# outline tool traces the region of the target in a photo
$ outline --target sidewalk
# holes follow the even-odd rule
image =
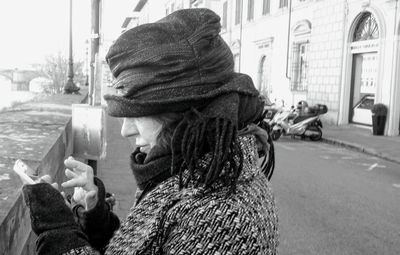
[[[134,178],[129,165],[130,163],[130,155],[133,150],[133,147],[127,139],[121,136],[120,132],[121,128],[121,123],[118,119],[107,116],[106,118],[107,144],[107,153],[105,159],[98,161],[98,176],[105,184],[107,192],[115,194],[116,204],[114,207],[114,211],[121,220],[125,219],[129,210],[133,206],[136,190],[136,186]]]
[[[393,162],[400,164],[400,136],[376,136],[372,134],[372,130],[354,125],[329,126],[327,125],[322,128],[323,134],[322,141],[328,143],[346,147],[347,148],[366,153]]]

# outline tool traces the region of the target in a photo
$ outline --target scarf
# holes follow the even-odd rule
[[[155,145],[148,154],[141,152],[138,146],[130,156],[130,166],[138,187],[141,190],[146,190],[154,188],[158,184],[171,176],[171,153]]]

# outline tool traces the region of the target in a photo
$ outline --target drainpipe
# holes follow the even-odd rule
[[[238,70],[239,74],[241,72],[241,68],[242,50],[242,31],[243,15],[243,0],[241,0],[240,5],[240,30],[239,47],[239,57]]]
[[[399,76],[398,75],[395,70],[397,60],[400,53],[399,46],[400,48],[399,40],[397,39],[396,41],[397,30],[397,26],[398,22],[397,18],[398,6],[398,0],[396,0],[395,11],[394,20],[393,41],[393,53],[398,53],[396,54],[392,54],[392,67],[391,71],[392,83],[391,90],[390,94],[389,113],[393,113],[389,116],[388,120],[392,122],[394,124],[392,124],[388,123],[388,129],[393,128],[393,125],[396,126],[396,125],[395,121],[400,122],[400,120],[398,120],[400,113],[396,111],[396,107],[399,107],[395,104],[396,98],[397,96],[398,98],[399,91],[396,87],[396,76]],[[397,122],[398,128],[397,132],[399,132],[400,134],[400,123],[398,123]],[[386,131],[389,132],[389,130]]]
[[[291,28],[291,24],[292,6],[292,0],[290,0],[289,4],[288,23],[287,39],[286,62],[286,70],[285,75],[286,77],[289,81],[289,88],[290,86],[290,82],[291,78],[289,75],[289,56],[290,44]],[[294,93],[291,93],[292,97],[292,105],[294,105]],[[283,101],[283,105],[284,105],[284,101],[282,100]]]
[[[227,24],[227,28],[229,28],[228,32],[229,34],[229,43],[232,50],[232,24],[234,24],[232,20],[233,19],[232,16],[234,15],[229,15],[229,20]],[[227,1],[228,5],[227,16],[229,12],[232,12],[229,10],[229,6],[230,6],[231,9],[232,7],[232,5],[229,5],[229,2],[230,1]]]
[[[289,54],[290,42],[290,38],[291,32],[290,34],[291,28],[291,23],[292,5],[292,0],[290,0],[289,5],[289,15],[288,20],[287,43],[287,47],[286,68],[286,78],[290,80],[291,80],[291,77],[289,75]]]

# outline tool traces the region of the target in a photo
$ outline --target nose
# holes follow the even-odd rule
[[[136,125],[133,119],[128,118],[124,118],[123,120],[123,124],[121,128],[121,135],[124,137],[128,137],[136,135],[139,133]]]

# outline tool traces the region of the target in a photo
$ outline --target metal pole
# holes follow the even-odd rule
[[[238,68],[238,72],[241,72],[241,68],[242,52],[242,33],[243,27],[242,29],[243,19],[243,0],[241,0],[240,3],[240,36],[239,43],[240,41],[239,48],[239,59]]]
[[[286,78],[290,80],[292,78],[289,75],[289,57],[290,39],[291,22],[292,6],[292,0],[290,0],[289,7],[289,12],[288,29],[287,44],[286,67]]]
[[[90,66],[89,61],[89,40],[86,40],[85,43],[86,52],[85,53],[85,86],[89,86],[89,64]]]
[[[74,79],[73,62],[73,55],[72,36],[72,0],[70,0],[69,22],[69,49],[68,70],[68,79],[63,89],[64,90],[64,94],[67,94],[78,93],[79,89],[79,88],[75,86],[75,84],[73,80]]]
[[[99,34],[100,26],[100,0],[92,0],[91,3],[91,43],[90,66],[90,76],[89,87],[88,104],[94,106],[95,104],[95,93],[96,69],[98,59],[99,47],[100,38]],[[97,161],[88,159],[88,165],[92,167],[95,177],[97,174]]]
[[[100,12],[100,0],[92,0],[91,3],[91,45],[90,68],[90,73],[89,92],[88,99],[89,97],[89,102],[90,106],[95,104],[94,99],[94,92],[96,77],[96,62],[99,50],[99,43],[100,39],[99,32],[99,26],[100,20],[99,22]]]

